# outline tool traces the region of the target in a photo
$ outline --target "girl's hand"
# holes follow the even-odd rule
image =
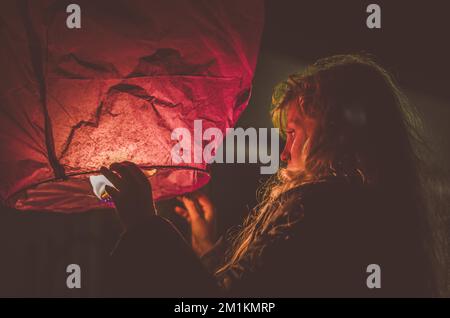
[[[111,197],[115,204],[116,210],[124,229],[127,230],[141,221],[156,214],[152,195],[152,191],[150,183],[145,175],[138,166],[130,162],[123,162],[121,163],[113,163],[109,169],[103,167],[99,170],[115,187],[106,186],[105,190]]]
[[[200,192],[195,192],[191,194],[179,197],[176,198],[183,203],[184,207],[175,207],[175,212],[186,219],[191,227],[192,238],[191,241],[193,250],[199,257],[203,255],[211,249],[216,241],[217,237],[216,220],[216,213],[213,205],[210,199],[204,194]]]

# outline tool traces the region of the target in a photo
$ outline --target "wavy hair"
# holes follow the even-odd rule
[[[241,259],[250,253],[258,255],[261,251],[260,247],[254,248],[254,244],[262,234],[273,230],[272,225],[277,217],[290,211],[279,198],[281,194],[293,188],[331,176],[358,176],[364,184],[375,184],[397,191],[398,200],[409,203],[407,209],[412,214],[399,216],[410,219],[414,231],[420,228],[421,233],[427,233],[426,224],[423,215],[424,206],[420,176],[422,161],[421,159],[427,151],[422,136],[422,123],[416,109],[410,105],[390,74],[369,55],[337,55],[321,59],[301,72],[293,74],[286,80],[278,84],[273,90],[271,113],[274,126],[280,128],[281,134],[285,136],[287,110],[290,105],[297,107],[302,118],[311,119],[315,122],[313,131],[306,139],[304,150],[306,154],[305,170],[294,172],[281,168],[259,191],[259,203],[248,216],[240,229],[230,234],[232,243],[227,255],[225,264],[215,273],[219,275],[228,269],[238,266]]]

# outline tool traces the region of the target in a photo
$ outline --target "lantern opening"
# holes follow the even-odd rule
[[[81,212],[89,210],[110,208],[112,206],[102,196],[102,189],[106,183],[103,179],[98,170],[94,171],[69,175],[64,179],[53,179],[34,184],[18,191],[12,195],[7,200],[7,204],[21,210],[44,211],[48,211],[68,213]],[[148,177],[152,186],[153,196],[155,201],[163,200],[173,197],[174,190],[181,194],[194,191],[208,183],[210,179],[209,171],[192,167],[168,166],[161,166],[155,167],[141,166],[141,168]],[[95,183],[96,189],[93,189]]]

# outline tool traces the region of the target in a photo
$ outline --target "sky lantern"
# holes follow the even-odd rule
[[[12,1],[0,3],[0,20],[2,24],[0,55],[0,195],[4,204],[22,210],[56,211],[69,213],[104,207],[94,192],[90,177],[97,175],[100,166],[127,160],[138,164],[147,174],[152,184],[155,199],[159,200],[194,190],[206,184],[210,179],[207,162],[175,163],[170,151],[177,142],[170,137],[174,129],[182,127],[193,130],[195,120],[202,120],[203,129],[215,127],[225,132],[226,128],[233,127],[248,103],[263,24],[263,1],[146,1],[77,1],[80,13],[80,28],[68,28],[67,2],[61,1],[37,1]]]

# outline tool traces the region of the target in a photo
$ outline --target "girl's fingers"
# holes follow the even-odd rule
[[[186,209],[191,220],[194,219],[196,219],[200,217],[200,214],[193,200],[185,196],[183,196],[182,199],[182,201]]]
[[[121,163],[114,163],[110,165],[110,170],[117,173],[121,178],[121,182],[124,188],[123,190],[127,190],[133,187],[133,181],[134,179],[130,171],[128,171],[127,166],[126,166]]]
[[[118,175],[106,168],[106,167],[102,166],[100,169],[100,171],[114,186],[118,189],[120,189],[122,185],[122,181]]]
[[[105,188],[105,190],[110,197],[112,198],[116,204],[119,198],[119,191],[114,188],[110,186],[106,185]]]
[[[120,164],[125,167],[126,167],[126,169],[133,177],[135,181],[135,182],[139,183],[142,188],[143,186],[143,189],[147,189],[151,191],[151,185],[149,181],[141,169],[135,164],[131,162],[125,161]]]
[[[174,210],[177,214],[184,218],[189,222],[190,221],[189,214],[187,210],[181,207],[177,206],[176,206]]]
[[[210,199],[204,194],[200,192],[199,191],[196,195],[197,200],[204,213],[204,217],[205,219],[210,220],[215,216],[214,213],[214,207]]]
[[[175,206],[175,212],[178,212],[176,213],[184,217],[187,216],[188,216],[188,211],[185,209],[181,207],[177,206]]]

